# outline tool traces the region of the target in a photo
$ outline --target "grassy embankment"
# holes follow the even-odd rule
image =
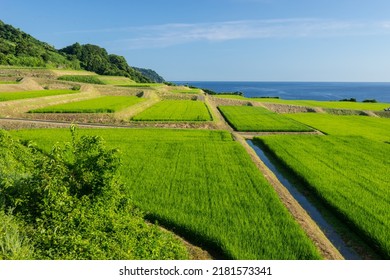
[[[150,219],[156,218],[164,225],[172,228],[195,243],[202,245],[226,258],[239,259],[315,259],[320,258],[318,251],[283,205],[272,188],[257,169],[241,146],[233,141],[229,133],[221,131],[137,129],[138,130],[79,130],[83,134],[101,135],[106,139],[109,146],[119,148],[122,154],[123,163],[121,170],[127,188],[135,203],[149,214]],[[57,140],[68,137],[66,130],[27,130],[13,132],[13,134],[22,138],[35,140],[40,147],[47,149]]]
[[[229,123],[235,130],[240,131],[251,131],[255,132],[268,131],[296,131],[300,132],[309,131],[313,131],[313,129],[303,124],[279,114],[270,111],[266,109],[261,107],[243,106],[219,106],[218,108]]]
[[[170,92],[176,94],[201,94],[203,90],[195,88],[190,88],[188,89],[171,89]]]
[[[30,113],[113,113],[119,111],[136,104],[146,100],[135,96],[104,96],[97,98],[74,102],[63,104],[56,105],[34,110],[30,111]]]
[[[185,100],[164,100],[161,101],[132,118],[132,120],[139,121],[211,121],[211,116],[209,111],[207,107],[204,102],[199,101]]]

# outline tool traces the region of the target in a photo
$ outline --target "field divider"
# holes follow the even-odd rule
[[[147,97],[145,97],[145,101],[142,102],[129,107],[114,114],[115,118],[120,120],[127,121],[136,115],[147,109],[157,103],[161,100],[159,96],[153,92],[148,92]]]
[[[255,151],[251,148],[242,135],[236,132],[232,132],[233,138],[243,146],[256,166],[275,190],[283,203],[287,208],[294,218],[301,226],[307,235],[315,244],[325,259],[334,260],[340,260],[345,259],[325,235],[319,227],[283,185],[274,174],[257,155]]]

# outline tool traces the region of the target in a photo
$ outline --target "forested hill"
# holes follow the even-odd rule
[[[146,77],[153,81],[154,82],[158,83],[162,83],[165,82],[164,78],[162,77],[157,73],[153,70],[151,69],[147,69],[135,67],[133,67],[133,68],[141,73]]]
[[[81,67],[86,70],[95,72],[102,75],[123,76],[128,77],[137,82],[151,82],[152,80],[148,78],[143,75],[138,71],[128,65],[124,57],[113,54],[108,54],[105,49],[95,45],[88,44],[84,45],[80,45],[78,42],[72,45],[59,50],[62,53],[67,55],[70,60],[78,59],[81,63]]]
[[[139,68],[136,70],[129,65],[123,56],[112,54],[108,54],[106,50],[98,46],[89,44],[83,45],[76,43],[60,50],[57,50],[52,46],[47,43],[39,41],[30,35],[10,25],[6,24],[0,20],[0,65],[57,68],[80,69],[96,72],[97,74],[106,75],[125,76],[137,82],[161,82],[160,76],[152,70]]]
[[[62,55],[52,46],[36,39],[30,35],[10,25],[3,23],[0,19],[0,65],[30,66],[31,67],[44,67],[63,68],[80,69],[80,62],[76,60],[69,60],[66,56]]]

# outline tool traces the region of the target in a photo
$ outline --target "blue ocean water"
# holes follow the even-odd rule
[[[245,97],[277,96],[283,99],[294,100],[312,100],[327,101],[354,98],[358,101],[362,101],[366,99],[374,99],[380,102],[390,102],[390,83],[367,82],[219,82],[183,81],[176,81],[175,84],[186,84],[201,88],[209,89],[218,92],[233,92],[238,91],[243,92]]]

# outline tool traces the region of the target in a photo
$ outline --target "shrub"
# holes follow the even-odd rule
[[[29,225],[27,235],[34,249],[34,258],[41,259],[180,259],[188,257],[185,249],[172,235],[164,233],[156,227],[145,223],[141,212],[135,207],[124,190],[118,172],[120,164],[119,152],[114,149],[107,149],[102,138],[97,136],[87,136],[77,137],[75,127],[71,127],[72,141],[68,143],[55,145],[49,154],[45,154],[29,143],[25,143],[27,147],[14,140],[5,131],[0,134],[1,160],[11,163],[10,167],[3,168],[0,189],[3,208],[14,208],[14,214]],[[10,227],[14,232],[13,236],[17,237],[17,227]],[[12,254],[5,254],[3,258],[14,258]]]

